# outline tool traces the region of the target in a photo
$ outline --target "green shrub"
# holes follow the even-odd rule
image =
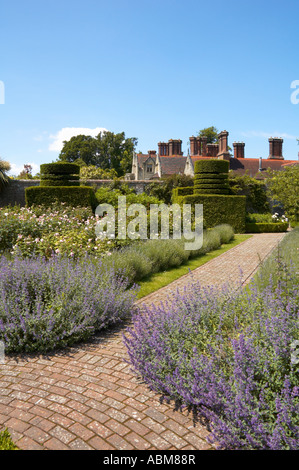
[[[207,160],[199,160],[195,162],[194,169],[195,175],[198,173],[228,173],[229,169],[229,162],[225,160],[211,159]]]
[[[213,231],[217,232],[220,236],[221,244],[226,244],[230,242],[230,241],[234,239],[234,231],[232,227],[228,224],[222,224],[213,228]]]
[[[203,179],[218,180],[228,180],[228,174],[214,173],[216,174],[211,173],[205,174],[207,173],[198,173],[194,178],[198,183],[200,179],[201,180]]]
[[[191,194],[193,194],[193,186],[186,186],[184,187],[177,187],[173,189],[172,194],[172,201],[173,201],[179,196],[183,196]]]
[[[9,431],[6,428],[4,431],[0,432],[0,450],[18,450],[17,446],[14,444],[11,438]]]
[[[246,228],[246,233],[273,233],[286,232],[289,226],[288,222],[276,223],[253,223],[255,222],[248,223],[247,221],[245,229]]]
[[[25,189],[25,200],[27,206],[37,205],[41,205],[48,207],[54,204],[64,203],[71,207],[75,207],[79,206],[84,207],[91,207],[95,209],[97,202],[92,188],[83,186],[77,187],[69,186],[49,186],[41,187],[29,187]]]
[[[246,197],[244,196],[223,195],[201,194],[191,195],[182,197],[180,201],[181,204],[203,204],[203,215],[206,227],[209,228],[222,224],[227,224],[231,225],[236,233],[245,233],[245,215]]]
[[[200,194],[211,194],[211,195],[215,194],[223,195],[227,195],[230,193],[229,189],[218,189],[220,188],[214,189],[210,188],[208,189],[198,188],[194,188],[194,193],[195,195]]]
[[[80,173],[80,166],[76,164],[72,163],[62,162],[58,162],[54,163],[42,164],[40,166],[40,170],[41,176],[46,175],[79,175]]]
[[[265,182],[252,177],[246,174],[241,176],[237,175],[230,171],[229,176],[229,184],[233,195],[246,195],[246,208],[247,212],[254,213],[266,213],[270,211],[270,207],[267,196],[267,190]]]

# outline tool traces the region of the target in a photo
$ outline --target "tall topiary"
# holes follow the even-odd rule
[[[80,180],[80,166],[73,163],[59,162],[57,163],[43,164],[40,166],[41,174],[41,179],[40,186],[80,186],[79,178]]]
[[[210,160],[200,160],[195,162],[194,171],[195,174],[194,179],[194,194],[230,194],[230,189],[228,180],[229,162],[225,160],[220,160],[212,159]]]
[[[64,203],[70,206],[80,206],[96,208],[97,203],[94,191],[90,186],[80,186],[80,166],[74,163],[62,162],[56,162],[58,163],[42,164],[40,167],[41,179],[39,187],[29,187],[25,189],[25,195],[26,205],[30,206],[35,205],[41,205],[50,206],[54,203]]]

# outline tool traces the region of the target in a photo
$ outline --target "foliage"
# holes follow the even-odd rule
[[[104,170],[95,166],[96,165],[82,165],[80,169],[80,179],[84,181],[91,179],[97,179],[104,180],[108,179],[108,180],[116,178],[118,176],[116,171],[113,169],[109,170]]]
[[[147,187],[146,192],[150,195],[155,197],[162,201],[166,204],[170,204],[172,201],[172,197],[173,189],[178,188],[193,187],[194,181],[191,176],[183,175],[173,175],[168,177],[163,177],[161,181],[152,183]]]
[[[115,170],[118,176],[122,176],[126,173],[131,171],[132,157],[137,142],[137,138],[126,138],[124,132],[116,134],[107,131],[100,133],[95,137],[81,135],[72,137],[69,141],[65,141],[63,148],[59,156],[60,161],[75,162],[79,160],[87,165],[93,165],[103,170]]]
[[[209,159],[205,160],[197,160],[194,165],[194,169],[195,175],[199,173],[208,173],[217,174],[228,173],[229,169],[229,162],[225,160]]]
[[[64,203],[70,206],[92,207],[94,210],[96,206],[96,200],[94,191],[91,187],[85,186],[37,186],[33,187],[29,187],[25,189],[25,200],[27,206],[42,205],[50,207],[54,204],[60,203]]]
[[[241,176],[237,175],[233,172],[229,172],[229,183],[232,194],[239,195],[246,195],[246,208],[247,212],[254,213],[266,213],[270,211],[270,208],[267,195],[266,185],[264,181],[261,181],[246,174]]]
[[[5,161],[0,158],[0,191],[8,184],[9,180],[8,176],[6,174],[10,169],[11,168],[9,163]]]
[[[123,184],[116,181],[110,185],[98,188],[95,194],[98,204],[103,204],[105,203],[110,204],[116,208],[118,207],[118,197],[125,196],[127,204],[142,204],[148,209],[150,208],[150,204],[158,204],[162,202],[156,197],[152,196],[145,193],[137,194],[132,187],[131,189],[127,184]]]
[[[286,232],[288,228],[289,224],[287,222],[281,223],[263,223],[259,222],[257,223],[251,222],[247,222],[246,225],[246,232],[249,233],[271,233]]]
[[[298,278],[299,268],[299,258],[298,254],[299,238],[299,227],[298,227],[287,234],[274,250],[271,256],[267,258],[259,270],[254,279],[254,281],[260,290],[264,289],[270,283],[276,288],[281,280],[287,281],[288,271],[292,270],[292,271]]]
[[[173,301],[148,308],[134,314],[132,328],[128,329],[124,337],[131,364],[135,371],[148,385],[151,389],[161,394],[161,398],[175,401],[177,407],[186,407],[193,412],[195,420],[202,419],[209,427],[213,440],[220,449],[251,450],[299,450],[299,391],[298,364],[290,358],[293,342],[299,340],[298,323],[299,294],[297,274],[290,263],[286,263],[277,283],[271,283],[259,288],[254,282],[245,291],[224,287],[221,291],[213,287],[203,289],[199,284],[191,284],[183,294],[174,294]],[[298,245],[293,238],[291,243],[296,251]],[[276,259],[275,265],[282,263]]]
[[[0,434],[0,450],[18,450],[17,446],[14,444],[12,440],[9,432],[8,429],[4,429],[4,431],[1,431]]]
[[[299,182],[299,165],[285,167],[285,170],[279,171],[269,170],[268,173],[269,177],[267,180],[268,193],[270,197],[274,202],[276,206],[282,204],[285,212],[289,219],[296,221],[299,221],[299,196],[298,192]]]
[[[55,255],[67,256],[74,259],[87,254],[96,257],[101,257],[110,252],[114,248],[119,248],[132,240],[100,240],[97,236],[95,230],[98,218],[93,215],[91,208],[73,207],[68,207],[63,203],[56,206],[55,205],[50,208],[42,206],[35,206],[30,208],[16,207],[0,209],[0,253],[5,251],[13,255],[25,256],[40,255],[48,259]]]
[[[33,217],[36,226],[51,225],[54,230],[61,223],[64,227],[63,233],[50,233],[48,237],[60,244],[60,249],[47,255],[42,249],[46,246],[43,240],[32,240],[31,235],[24,239],[20,234],[12,256],[0,256],[0,340],[4,340],[6,352],[44,352],[67,346],[79,341],[87,340],[96,332],[122,319],[131,312],[136,291],[135,283],[153,273],[173,267],[179,266],[191,257],[208,252],[220,247],[222,239],[227,240],[227,227],[206,231],[202,249],[192,252],[186,251],[184,246],[185,240],[153,240],[141,241],[116,251],[105,252],[105,256],[86,255],[82,238],[77,256],[66,257],[67,245],[75,252],[74,239],[70,240],[66,228],[74,224],[80,224],[79,218],[62,217],[52,214],[52,218],[46,219],[42,213],[39,217]],[[81,234],[85,239],[94,232],[94,224],[91,231],[88,223],[83,223],[84,230]],[[39,249],[27,254],[29,237]],[[33,221],[27,213],[28,228]],[[65,241],[66,251],[61,250]],[[92,222],[92,217],[86,220]]]
[[[203,204],[203,215],[206,227],[208,228],[223,224],[227,224],[231,225],[236,233],[244,233],[245,229],[245,210],[246,200],[245,196],[239,196],[216,194],[196,194],[194,195],[180,196],[177,201],[181,204],[192,204],[193,207],[196,204]]]
[[[124,273],[117,275],[100,261],[89,257],[85,257],[75,262],[69,259],[55,257],[46,262],[42,257],[22,258],[15,256],[9,261],[3,255],[0,259],[0,339],[4,341],[6,353],[19,352],[45,352],[70,345],[76,342],[88,340],[94,333],[122,320],[131,313],[137,289],[128,289],[128,284]]]
[[[80,166],[76,164],[72,163],[60,162],[55,162],[57,163],[52,163],[44,164],[40,165],[40,168],[41,176],[56,175],[79,175],[80,173]]]
[[[212,159],[205,161],[199,161],[195,162],[195,166],[194,187],[194,194],[229,194],[228,175],[228,171],[229,165],[227,161],[223,160],[216,160]]]
[[[218,136],[219,132],[215,126],[211,126],[207,128],[205,128],[203,129],[198,132],[198,137],[201,137],[206,136],[207,138],[207,143],[217,143],[218,141]]]

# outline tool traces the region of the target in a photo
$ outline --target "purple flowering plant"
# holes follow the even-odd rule
[[[203,288],[197,283],[191,283],[182,294],[177,292],[168,302],[140,310],[134,314],[132,327],[127,329],[124,340],[132,367],[136,374],[165,400],[174,402],[177,408],[186,407],[193,413],[195,422],[200,419],[205,423],[210,431],[210,438],[219,449],[258,450],[299,450],[299,365],[291,362],[291,344],[299,339],[299,293],[297,268],[288,262],[283,262],[284,251],[282,246],[280,264],[285,267],[278,269],[274,280],[268,277],[265,286],[260,282],[262,274],[244,290],[225,286],[220,289],[214,287]],[[298,232],[286,236],[286,246],[296,246]]]
[[[16,256],[9,259],[2,255],[0,259],[0,340],[4,341],[6,353],[33,352],[45,352],[70,345],[76,342],[87,340],[95,333],[126,318],[132,311],[136,293],[136,286],[130,287],[124,274],[115,274],[113,269],[107,269],[99,259],[85,257],[78,261],[71,260],[65,257],[56,257],[46,260],[41,257],[20,258]]]

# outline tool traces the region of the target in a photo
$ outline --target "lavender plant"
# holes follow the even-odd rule
[[[77,262],[64,258],[55,257],[47,261],[39,257],[25,259],[16,257],[8,261],[4,256],[0,258],[0,340],[4,341],[6,352],[44,352],[70,345],[76,342],[89,339],[94,333],[122,320],[129,315],[133,307],[136,291],[134,287],[129,289],[127,280],[124,274],[116,275],[112,269],[108,270],[100,261],[87,257]]]
[[[186,407],[193,412],[195,421],[202,418],[211,432],[211,438],[220,449],[281,450],[299,450],[299,369],[297,363],[292,363],[291,356],[292,344],[299,339],[299,292],[297,272],[289,264],[279,282],[273,283],[268,279],[267,285],[253,283],[244,291],[227,287],[203,289],[197,284],[193,284],[182,294],[177,293],[170,302],[135,313],[132,327],[123,335],[133,369],[153,390],[160,393],[163,399],[175,401],[177,407]]]

